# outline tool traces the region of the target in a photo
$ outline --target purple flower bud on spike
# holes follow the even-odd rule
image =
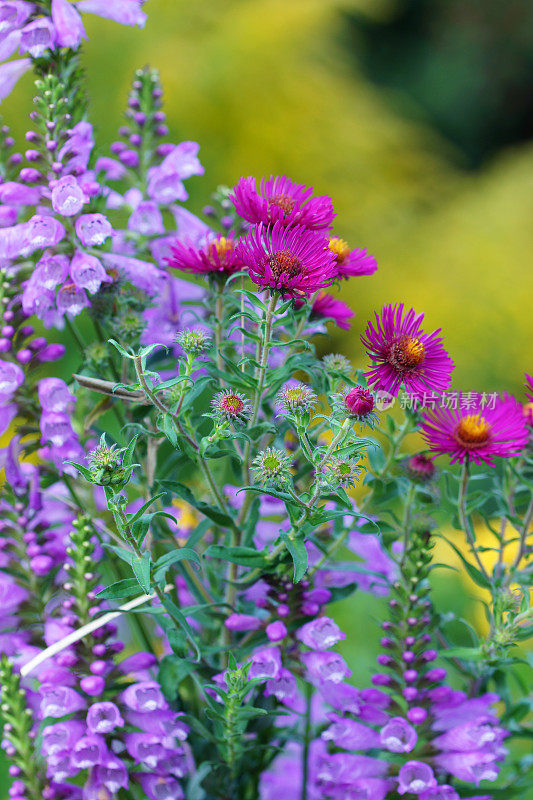
[[[422,724],[426,719],[428,715],[426,710],[421,707],[411,707],[407,712],[407,719],[414,724]]]
[[[40,688],[39,693],[41,697],[40,710],[42,717],[62,717],[66,715],[85,708],[85,702],[75,690],[69,687],[50,684],[43,684]]]
[[[251,615],[233,613],[225,621],[225,626],[228,630],[237,631],[247,631],[256,630],[261,627],[261,620]]]
[[[103,693],[105,686],[105,682],[103,678],[95,675],[85,676],[80,680],[80,686],[85,693],[91,696],[97,696]]]
[[[280,620],[277,620],[267,625],[266,629],[266,633],[268,638],[271,642],[275,642],[280,641],[286,637],[287,633],[287,629],[284,623]]]

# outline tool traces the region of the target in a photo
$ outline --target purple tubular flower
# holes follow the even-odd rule
[[[107,757],[105,763],[96,767],[95,772],[96,781],[104,786],[113,794],[117,793],[122,788],[128,788],[129,783],[127,770],[125,764],[117,757],[112,755]]]
[[[261,627],[261,620],[254,616],[245,614],[232,613],[225,621],[225,626],[228,630],[237,631],[247,631],[256,630]]]
[[[66,232],[62,224],[52,216],[46,215],[47,216],[36,214],[27,222],[27,239],[30,251],[55,246],[64,238]]]
[[[494,467],[494,457],[510,458],[520,453],[528,441],[528,431],[522,407],[515,398],[505,394],[497,399],[494,408],[482,403],[478,400],[466,408],[462,398],[458,400],[457,409],[447,408],[436,408],[423,414],[422,434],[433,453],[450,455],[452,463],[471,460],[479,464],[483,462]]]
[[[322,734],[322,738],[326,741],[331,741],[338,747],[350,750],[367,750],[379,747],[381,743],[379,734],[369,727],[363,724],[347,718],[343,718],[335,714],[329,714],[328,716],[332,723]]]
[[[126,749],[133,759],[138,763],[143,763],[151,769],[155,769],[160,761],[165,755],[165,749],[160,736],[147,733],[132,733],[126,735],[125,739]]]
[[[237,250],[241,261],[248,266],[251,280],[260,287],[279,291],[284,296],[296,297],[306,295],[308,296],[332,283],[334,279],[334,255],[327,247],[327,241],[321,234],[310,231],[301,226],[286,228],[277,221],[271,229],[261,224],[251,230],[247,237],[241,241]]]
[[[95,703],[89,707],[87,714],[87,725],[90,732],[96,734],[105,734],[111,732],[116,728],[124,726],[124,721],[117,706],[113,702],[105,702]]]
[[[136,26],[143,28],[148,16],[140,9],[144,0],[81,0],[76,4],[79,11],[87,13],[91,13],[127,26]]]
[[[338,653],[323,651],[314,651],[301,654],[301,659],[307,671],[307,676],[311,683],[319,686],[324,682],[340,683],[351,674],[343,658]]]
[[[51,195],[52,205],[55,212],[64,216],[74,216],[80,212],[85,202],[85,196],[83,190],[74,176],[68,175],[55,182],[52,189]]]
[[[88,247],[102,245],[108,237],[113,235],[113,228],[107,217],[100,213],[95,213],[82,215],[76,220],[75,227],[76,233],[83,246]]]
[[[29,596],[27,591],[23,587],[19,586],[13,578],[5,573],[0,572],[0,605],[2,616],[7,616],[15,612],[19,605],[27,600]]]
[[[4,99],[10,94],[20,77],[31,68],[32,64],[31,59],[25,58],[8,62],[0,65],[0,101]]]
[[[75,720],[70,720],[62,722],[56,723],[44,727],[42,732],[43,752],[47,755],[51,755],[66,750],[70,750],[75,744],[85,734],[85,727],[82,722]]]
[[[8,181],[0,185],[0,201],[14,206],[29,205],[35,206],[39,203],[41,195],[41,189],[38,187],[29,186],[13,181]]]
[[[183,800],[185,795],[178,781],[173,776],[154,773],[145,772],[134,775],[134,776],[141,786],[143,791],[150,800]]]
[[[404,794],[407,792],[420,795],[423,792],[437,785],[432,769],[428,764],[413,760],[407,762],[400,768],[398,776],[399,783],[398,788],[398,794]]]
[[[272,176],[268,179],[262,178],[258,192],[254,177],[240,178],[229,198],[234,204],[238,214],[248,221],[255,224],[262,223],[266,225],[278,223],[282,226],[298,225],[309,230],[323,230],[329,228],[335,216],[330,198],[326,196],[312,197],[313,190],[302,184],[295,183],[286,176]]]
[[[250,679],[258,678],[259,679],[277,678],[280,674],[282,668],[281,659],[281,653],[277,647],[269,647],[258,650],[251,657],[252,664],[248,674]]]
[[[53,684],[42,684],[39,690],[40,700],[40,713],[42,718],[49,717],[61,717],[74,712],[82,710],[85,706],[85,702],[81,696],[72,688],[64,686],[57,686]]]
[[[56,37],[56,42],[58,46],[76,49],[80,46],[82,40],[87,38],[80,14],[72,4],[67,0],[52,0],[51,10],[52,20],[55,29]]]
[[[115,253],[102,252],[101,257],[106,267],[119,270],[131,283],[151,296],[155,295],[162,291],[167,276],[152,263],[128,256]]]
[[[40,17],[28,23],[22,30],[21,35],[21,41],[19,51],[22,54],[28,52],[32,57],[37,58],[43,55],[46,50],[52,48],[55,42],[55,31],[54,26],[48,17]]]
[[[414,728],[402,717],[392,717],[385,726],[381,729],[380,739],[383,746],[391,752],[398,753],[402,753],[411,752],[415,747],[417,740],[417,734]]]
[[[161,165],[148,169],[148,195],[154,201],[165,204],[186,200],[188,195],[183,183],[184,180],[194,175],[202,175],[204,170],[197,157],[199,146],[196,142],[186,141],[174,147],[165,157]]]
[[[310,648],[316,650],[323,650],[333,646],[346,637],[346,636],[332,619],[324,616],[311,621],[303,625],[297,632],[297,638],[304,644]]]
[[[362,341],[375,365],[365,374],[373,388],[388,391],[396,397],[403,382],[407,391],[416,396],[425,392],[444,392],[450,384],[453,362],[443,347],[437,330],[430,334],[425,334],[421,328],[424,314],[417,314],[411,308],[404,317],[404,306],[388,304],[383,307],[379,316],[376,312],[376,327],[369,321]]]
[[[124,703],[133,711],[146,712],[154,711],[160,709],[167,709],[168,705],[160,689],[159,684],[154,681],[146,681],[134,684],[126,689],[121,696]]]
[[[91,734],[78,738],[72,749],[72,762],[80,769],[88,769],[94,766],[105,762],[110,755],[103,737],[98,735]]]
[[[24,373],[20,367],[14,363],[0,359],[0,404],[8,401],[24,381]]]
[[[85,289],[91,293],[97,292],[103,282],[110,282],[111,280],[100,261],[94,256],[78,250],[73,257],[70,266],[70,276],[75,285],[79,288]]]
[[[275,642],[283,640],[287,634],[287,629],[284,623],[280,620],[276,620],[266,626],[266,631],[267,637],[271,642]]]
[[[442,784],[434,787],[423,792],[419,795],[419,800],[460,800],[459,796],[452,786],[446,784]],[[470,798],[470,800],[477,800],[474,798]],[[477,799],[481,800],[481,798]],[[490,798],[486,799],[490,800]]]
[[[47,290],[55,289],[58,285],[62,284],[68,275],[69,264],[69,260],[67,256],[61,254],[53,255],[45,252],[41,259],[37,262],[36,267],[30,279],[29,283],[38,287]]]
[[[137,206],[129,218],[127,225],[128,229],[136,231],[141,234],[147,236],[153,236],[165,233],[165,227],[163,221],[161,212],[156,202],[152,201],[142,201]]]
[[[38,387],[38,395],[41,406],[45,411],[58,412],[62,412],[68,410],[70,404],[76,400],[75,396],[70,392],[67,385],[62,379],[51,377],[39,380]]]

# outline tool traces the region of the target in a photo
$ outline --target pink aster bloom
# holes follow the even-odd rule
[[[317,317],[333,319],[336,325],[344,330],[348,330],[351,324],[350,319],[355,316],[355,312],[346,304],[341,300],[326,292],[320,292],[313,303],[311,311],[312,316]]]
[[[283,226],[298,225],[313,230],[323,230],[329,228],[335,215],[330,197],[324,196],[312,197],[313,189],[296,183],[285,176],[272,176],[268,179],[262,178],[258,192],[254,177],[240,178],[229,198],[234,204],[238,214],[251,223],[273,224],[277,222]]]
[[[329,247],[335,254],[338,273],[338,278],[345,278],[369,275],[373,274],[377,269],[377,263],[375,257],[367,253],[366,249],[362,248],[355,248],[351,251],[348,244],[343,239],[336,237],[332,237],[329,242]]]
[[[442,340],[438,335],[439,329],[430,334],[425,334],[421,327],[423,316],[410,309],[404,317],[404,304],[393,305],[387,303],[376,316],[376,327],[369,321],[362,341],[374,365],[365,375],[373,388],[388,391],[396,397],[403,382],[407,392],[416,395],[426,392],[444,392],[450,384],[453,362],[442,346]]]
[[[333,282],[335,275],[335,257],[327,246],[327,240],[320,234],[299,226],[287,229],[277,221],[272,228],[261,225],[256,226],[239,245],[238,252],[242,262],[248,266],[251,280],[260,287],[278,291],[285,296],[295,297],[312,294]]]
[[[198,249],[177,240],[171,247],[171,256],[166,261],[170,267],[188,272],[204,274],[216,274],[229,275],[243,269],[245,265],[239,256],[235,241],[231,236],[227,237],[220,235],[213,240]]]
[[[434,454],[450,454],[452,463],[471,460],[477,463],[484,462],[494,467],[494,456],[507,458],[518,454],[526,446],[528,439],[527,427],[522,408],[516,399],[504,394],[496,403],[494,409],[480,402],[465,405],[460,397],[456,409],[438,407],[423,414],[422,434]]]

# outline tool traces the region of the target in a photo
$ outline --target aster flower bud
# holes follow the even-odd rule
[[[113,444],[110,448],[105,441],[105,434],[103,434],[99,444],[95,449],[88,454],[87,459],[89,463],[89,470],[91,479],[95,484],[105,486],[122,486],[127,480],[128,476],[128,471],[122,466],[121,451]]]
[[[311,411],[317,401],[317,397],[314,391],[309,387],[302,383],[296,383],[294,384],[288,384],[281,388],[276,397],[275,402],[277,409],[283,413],[297,415],[301,415]]]
[[[343,419],[349,418],[363,424],[363,423],[373,427],[377,419],[375,402],[373,394],[369,389],[361,386],[356,386],[348,391],[342,392],[335,395],[333,399],[333,405],[334,413],[338,418]]]
[[[435,471],[435,466],[433,460],[421,453],[411,456],[406,463],[406,470],[409,477],[412,481],[419,483],[427,483],[434,477]]]
[[[363,467],[358,465],[354,459],[338,457],[340,458],[331,458],[324,467],[324,476],[327,482],[335,486],[354,486]]]
[[[213,399],[211,405],[214,415],[222,421],[238,424],[244,423],[250,416],[252,408],[250,401],[240,392],[230,389],[226,389],[216,394]]]
[[[176,343],[182,347],[186,354],[195,358],[196,357],[207,350],[211,347],[211,338],[205,331],[198,329],[187,328],[177,334],[175,338]]]
[[[283,485],[288,483],[291,478],[290,468],[292,463],[291,457],[284,451],[269,447],[267,449],[259,453],[252,462],[252,467],[255,479],[258,483],[262,483],[274,485]]]
[[[322,358],[322,362],[327,372],[338,378],[347,379],[353,372],[353,367],[349,360],[342,354],[328,354]]]

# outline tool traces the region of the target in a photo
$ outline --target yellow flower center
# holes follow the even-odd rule
[[[414,337],[404,337],[394,344],[391,349],[390,356],[390,361],[393,366],[403,371],[407,371],[415,369],[424,359],[426,353],[424,345],[420,340]]]
[[[234,248],[234,241],[230,238],[225,237],[221,237],[217,239],[212,243],[213,251],[216,252],[221,263],[224,263],[225,259],[233,252]]]
[[[329,249],[335,253],[338,264],[342,263],[349,257],[350,249],[346,241],[342,239],[337,237],[332,237],[329,242]]]
[[[222,409],[230,413],[239,413],[243,411],[244,405],[242,399],[235,395],[229,395],[224,397],[221,403]]]
[[[458,442],[465,447],[471,449],[482,446],[489,440],[491,429],[491,425],[480,414],[475,415],[469,415],[462,418],[459,422],[455,430],[455,437]]]

